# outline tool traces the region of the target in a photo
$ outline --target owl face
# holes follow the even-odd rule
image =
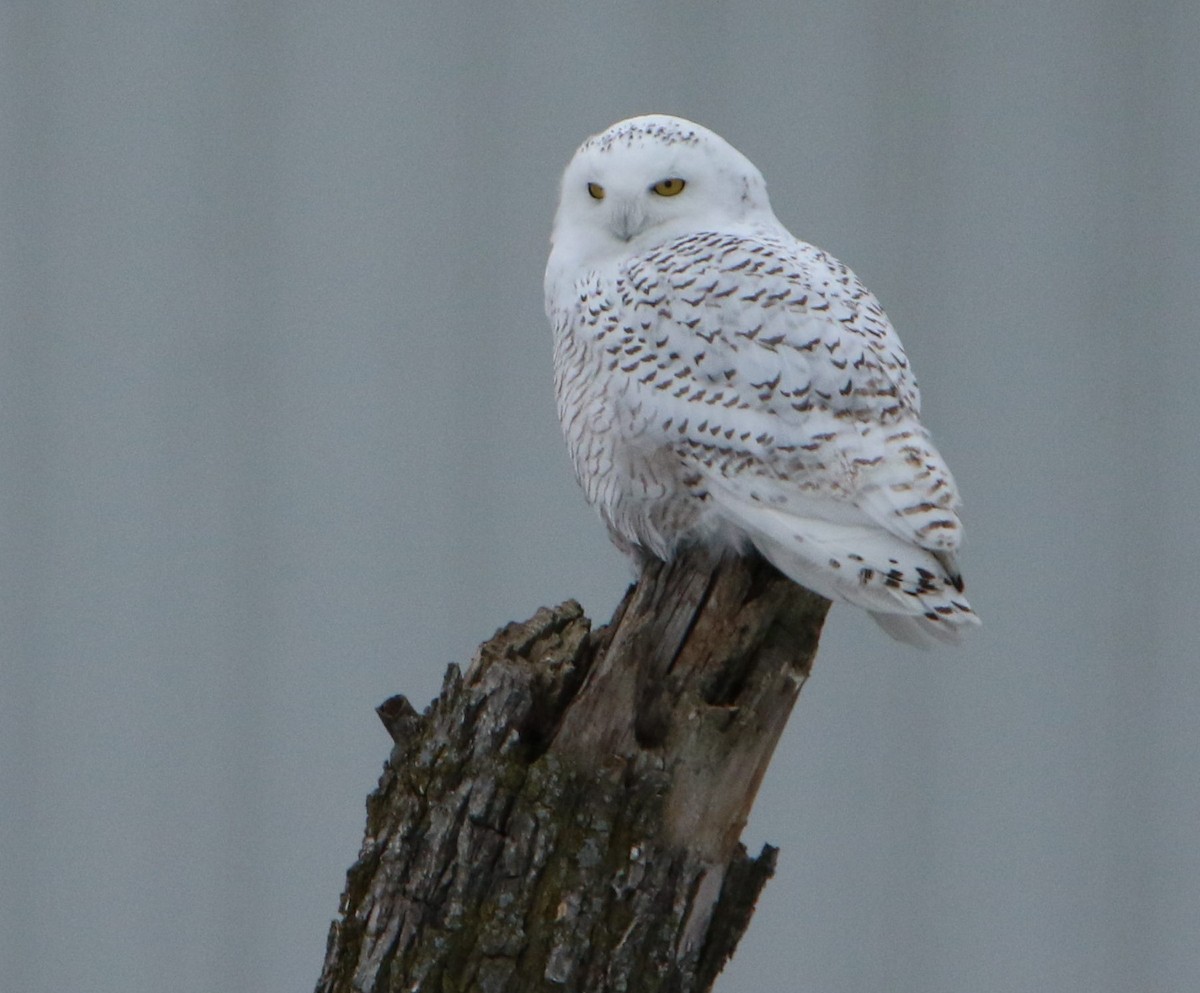
[[[626,120],[587,140],[579,149],[564,174],[553,236],[554,248],[588,264],[613,256],[623,256],[680,235],[734,225],[758,212],[771,213],[762,176],[744,156],[717,135],[696,124],[674,117],[652,116]]]

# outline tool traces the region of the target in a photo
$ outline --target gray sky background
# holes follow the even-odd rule
[[[1200,336],[1200,6],[1181,2],[839,3],[245,3],[166,0],[89,4],[50,1],[0,6],[0,988],[28,993],[311,989],[388,740],[372,707],[399,690],[423,706],[444,672],[501,624],[573,595],[603,621],[631,575],[573,483],[554,413],[541,280],[559,173],[582,138],[636,112],[679,113],[717,130],[762,168],[781,220],[850,264],[883,301],[918,371],[929,423],[966,496],[968,589],[986,624],[963,650],[924,654],[888,642],[862,614],[835,606],[815,671],[776,756],[745,840],[781,845],[780,869],[718,991],[1166,993],[1193,989],[1200,974],[1200,649],[1196,602]]]

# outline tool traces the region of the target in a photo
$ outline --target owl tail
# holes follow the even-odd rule
[[[734,516],[759,552],[781,571],[800,584],[832,600],[848,602],[863,607],[892,638],[922,648],[959,643],[963,629],[980,621],[947,569],[942,558],[870,524],[839,524],[815,518],[804,518],[776,509],[741,504]]]
[[[893,639],[924,650],[945,645],[961,644],[964,627],[979,624],[979,619],[967,604],[967,611],[970,621],[948,622],[941,619],[935,621],[924,616],[915,616],[869,611],[871,618]]]

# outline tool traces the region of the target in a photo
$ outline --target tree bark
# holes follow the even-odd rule
[[[771,845],[751,859],[738,840],[767,764],[813,661],[828,601],[795,585],[758,558],[712,561],[695,554],[669,563],[647,562],[608,626],[593,632],[577,603],[569,602],[502,629],[480,648],[465,675],[451,665],[440,695],[421,716],[400,696],[379,708],[395,744],[376,792],[369,798],[366,834],[331,930],[318,993],[408,991],[701,993],[708,990],[740,938],[776,859]]]

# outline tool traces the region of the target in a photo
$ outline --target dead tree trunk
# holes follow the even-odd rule
[[[331,930],[318,993],[409,991],[700,993],[709,989],[749,922],[757,896],[774,868],[775,848],[750,858],[738,840],[768,761],[811,666],[829,602],[793,584],[760,560],[649,562],[607,626],[595,632],[574,601],[504,628],[482,646],[465,675],[451,665],[439,697],[420,717],[402,696],[379,709],[396,743],[376,792],[369,798],[366,834]]]

